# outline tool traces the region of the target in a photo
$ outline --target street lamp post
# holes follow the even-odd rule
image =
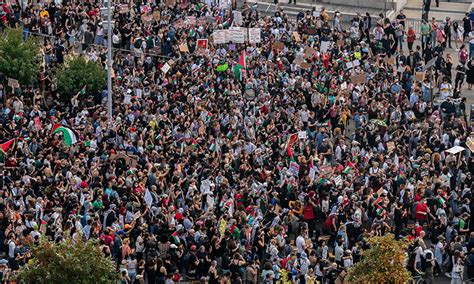
[[[108,110],[108,120],[110,124],[112,121],[112,34],[111,1],[113,0],[107,0],[107,22],[108,26],[107,29],[108,37],[107,44],[108,42],[107,67],[107,92],[108,100],[107,98]]]

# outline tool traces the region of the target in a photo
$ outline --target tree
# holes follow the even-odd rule
[[[391,233],[380,237],[372,237],[368,239],[368,241],[370,248],[364,251],[362,260],[354,265],[348,272],[348,274],[345,279],[349,281],[349,283],[379,283],[382,281],[388,283],[406,283],[410,278],[410,274],[406,267],[407,257],[405,253],[408,243],[403,240],[396,241]]]
[[[90,241],[86,242],[81,240],[74,243],[70,238],[58,243],[42,240],[39,245],[32,247],[32,254],[33,258],[24,266],[20,270],[18,276],[20,283],[50,283],[54,284],[58,283],[115,283],[118,278],[113,261],[103,255],[96,243]]]
[[[0,35],[0,70],[6,77],[18,80],[20,84],[27,85],[37,80],[37,76],[39,72],[40,68],[41,57],[39,51],[39,45],[36,38],[30,37],[24,42],[22,38],[22,29],[18,28],[5,30],[3,34]]]
[[[69,99],[70,97],[75,95],[79,92],[86,86],[85,90],[87,94],[94,94],[101,90],[106,85],[106,72],[102,66],[98,62],[87,60],[82,56],[76,56],[64,61],[66,62],[55,69],[55,76],[58,89],[61,95],[65,99]]]

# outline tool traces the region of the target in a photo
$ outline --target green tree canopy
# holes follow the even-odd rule
[[[382,282],[387,283],[406,283],[410,278],[410,274],[406,267],[406,263],[407,257],[405,253],[408,243],[403,240],[396,241],[391,233],[386,235],[368,238],[368,241],[370,248],[364,251],[362,260],[354,265],[348,272],[348,274],[345,279],[349,281],[349,283],[378,283]]]
[[[113,261],[103,255],[96,243],[80,241],[75,242],[70,239],[58,243],[42,240],[40,244],[32,248],[32,254],[33,258],[24,266],[20,270],[18,276],[20,283],[46,283],[50,284],[75,283],[114,283],[118,278]]]
[[[82,56],[75,56],[68,60],[66,60],[64,64],[57,67],[55,71],[55,76],[58,89],[63,98],[68,99],[82,90],[85,85],[86,87],[86,94],[94,94],[101,90],[106,85],[106,72],[102,66],[97,62],[85,60],[87,59]]]
[[[29,37],[24,43],[22,37],[22,31],[19,27],[15,29],[8,29],[4,31],[4,33],[0,35],[0,70],[6,77],[18,80],[20,84],[27,85],[37,80],[37,76],[39,72],[40,68],[41,57],[39,51],[39,45],[35,37]]]

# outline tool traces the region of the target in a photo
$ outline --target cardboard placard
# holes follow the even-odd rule
[[[415,72],[415,80],[418,81],[422,81],[424,80],[425,72]]]
[[[160,21],[161,17],[160,11],[154,11],[153,13],[153,17],[156,21]]]
[[[366,80],[366,77],[364,73],[360,74],[354,75],[351,76],[351,82],[355,84],[364,84]]]
[[[8,86],[10,86],[12,88],[19,88],[20,86],[18,80],[10,78],[8,78]]]
[[[180,45],[179,44],[179,48],[180,52],[189,52],[189,49],[187,43],[185,43]]]
[[[394,150],[395,148],[396,147],[394,142],[392,141],[388,142],[387,143],[387,148],[388,152],[390,152]]]
[[[470,152],[474,152],[474,138],[472,137],[468,137],[466,143],[467,147],[472,151]]]
[[[280,42],[276,42],[273,44],[273,48],[277,50],[283,50],[284,48],[284,43]]]
[[[300,66],[301,68],[306,70],[307,69],[311,68],[311,64],[307,63],[308,62],[304,62],[300,64]]]
[[[293,62],[295,64],[301,66],[301,64],[305,62],[303,57],[299,56],[295,58]]]
[[[293,34],[293,36],[296,42],[301,42],[301,38],[298,32],[296,31],[294,31]]]
[[[260,43],[261,41],[261,29],[259,28],[249,28],[248,31],[248,35],[249,43]]]
[[[166,0],[165,3],[166,6],[174,6],[176,2],[175,0]]]
[[[306,58],[312,58],[316,53],[317,55],[317,51],[314,48],[307,46],[304,49],[304,54]]]
[[[345,45],[345,41],[342,39],[340,39],[336,41],[336,44],[339,46],[344,46]]]

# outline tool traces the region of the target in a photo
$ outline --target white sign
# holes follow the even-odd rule
[[[153,198],[149,190],[147,189],[144,195],[144,200],[148,208],[150,208],[152,204],[153,200]]]
[[[213,35],[213,43],[216,44],[225,44],[226,42],[226,31],[224,30],[214,30]]]
[[[465,148],[460,146],[455,146],[445,151],[451,154],[456,154],[465,150]]]
[[[242,26],[243,22],[242,16],[242,12],[238,11],[233,11],[233,23],[237,26]]]
[[[307,139],[307,132],[305,131],[299,131],[298,134],[298,138],[301,139]]]
[[[328,51],[330,44],[330,42],[328,41],[322,41],[321,44],[321,50],[324,54],[325,53]]]
[[[245,29],[240,27],[231,27],[230,26],[229,31],[231,35],[231,41],[235,43],[244,43],[245,41]]]
[[[171,67],[170,66],[168,63],[165,63],[162,67],[161,69],[165,75],[168,71],[169,71]]]
[[[248,32],[249,43],[260,43],[261,41],[261,29],[259,28],[250,28],[249,27]]]

